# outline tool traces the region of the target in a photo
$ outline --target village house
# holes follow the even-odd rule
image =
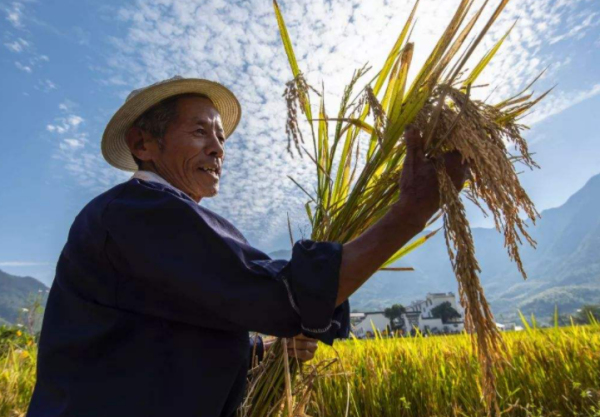
[[[424,300],[418,300],[405,307],[407,312],[402,315],[403,326],[403,330],[407,333],[414,329],[417,329],[424,334],[459,333],[464,330],[464,312],[461,306],[457,303],[455,294],[451,292],[446,293],[428,293]],[[368,332],[373,333],[373,329],[383,332],[389,329],[390,321],[385,316],[383,311],[373,311],[375,312],[355,313],[351,314],[352,331],[356,337],[366,337]],[[445,302],[451,303],[449,305],[461,315],[457,318],[450,319],[445,322],[440,318],[433,317],[432,310]]]
[[[374,329],[376,329],[380,332],[386,331],[389,327],[390,323],[389,319],[385,317],[383,311],[374,311],[376,312],[354,313],[350,313],[350,318],[352,327],[352,331],[356,337],[362,338],[367,336],[368,332],[373,333]]]
[[[427,293],[425,300],[416,300],[406,307],[406,312],[402,317],[405,323],[405,327],[408,329],[418,328],[422,333],[459,333],[464,330],[464,312],[461,306],[457,303],[455,295],[452,291],[447,293]],[[446,302],[450,303],[450,306],[460,314],[460,317],[448,320],[445,322],[440,318],[433,317],[432,310]]]
[[[496,323],[496,327],[497,327],[499,331],[520,331],[524,330],[522,326],[516,325],[516,323],[506,323],[504,324],[500,323]]]

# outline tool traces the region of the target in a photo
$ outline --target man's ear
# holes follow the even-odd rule
[[[125,138],[127,144],[132,154],[137,158],[142,161],[150,161],[153,159],[151,150],[149,146],[152,141],[150,135],[139,127],[133,126],[127,131]]]

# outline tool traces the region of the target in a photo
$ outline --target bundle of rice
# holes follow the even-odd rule
[[[299,69],[279,7],[273,1],[281,35],[294,78],[286,87],[285,96],[288,106],[287,130],[290,149],[308,155],[316,165],[316,194],[311,194],[298,184],[309,197],[306,209],[312,228],[311,239],[344,243],[357,237],[382,217],[399,198],[398,182],[407,152],[405,132],[410,124],[423,131],[426,155],[434,161],[440,190],[440,212],[432,221],[443,215],[443,228],[452,265],[458,281],[460,300],[466,312],[465,324],[473,339],[482,369],[482,397],[491,412],[499,413],[495,403],[495,369],[501,369],[503,345],[478,277],[479,269],[470,228],[459,192],[452,183],[444,167],[442,154],[457,150],[469,164],[471,175],[464,192],[469,199],[492,214],[497,230],[504,234],[506,250],[526,278],[519,254],[521,238],[534,245],[520,212],[533,222],[538,215],[533,204],[520,184],[514,164],[518,161],[531,168],[536,167],[521,133],[526,128],[517,121],[549,92],[534,100],[528,92],[531,85],[515,96],[494,105],[471,99],[470,93],[474,83],[510,33],[506,33],[471,71],[466,73],[464,66],[509,1],[502,0],[480,32],[463,48],[488,1],[467,19],[475,0],[462,0],[444,33],[410,85],[407,79],[415,45],[408,40],[419,0],[414,7],[382,69],[354,97],[352,92],[369,69],[364,67],[356,71],[345,89],[336,118],[328,118],[321,96],[318,117],[313,117],[310,99],[317,92],[309,86]],[[301,399],[295,408],[291,397],[297,391],[296,380],[302,386],[311,385],[314,372],[308,380],[294,377],[299,366],[293,362],[289,368],[285,350],[278,345],[256,371],[243,408],[245,416],[264,416],[284,412],[301,416],[306,399]],[[313,153],[306,150],[298,119],[298,108],[307,117],[313,142]],[[435,233],[431,233],[415,240],[401,249],[381,267],[386,267],[422,244]],[[366,158],[360,159],[359,147],[361,134],[369,136]],[[513,146],[515,155],[509,154],[509,146]],[[335,128],[330,132],[330,123],[335,123]]]

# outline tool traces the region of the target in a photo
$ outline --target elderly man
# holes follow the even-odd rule
[[[419,131],[407,131],[409,149],[400,184],[402,197],[387,215],[354,241],[344,244],[303,240],[294,245],[291,261],[273,260],[249,244],[239,231],[223,217],[199,205],[202,199],[217,195],[227,142],[241,118],[241,108],[235,96],[222,85],[205,80],[176,78],[133,92],[107,125],[102,142],[102,152],[108,162],[119,169],[136,171],[132,178],[95,198],[76,217],[60,257],[48,301],[39,346],[37,381],[27,416],[32,417],[147,417],[151,416],[206,417],[233,416],[243,396],[252,347],[248,331],[284,337],[297,337],[295,355],[310,360],[316,346],[312,338],[331,344],[335,338],[347,336],[349,327],[348,298],[394,253],[421,230],[440,204],[433,164],[424,157]],[[446,165],[457,187],[461,185],[466,171],[457,154],[446,155]],[[255,349],[262,356],[263,346],[259,341]]]

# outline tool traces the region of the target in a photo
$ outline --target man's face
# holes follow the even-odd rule
[[[220,115],[217,110],[209,99],[198,97],[185,97],[178,100],[177,105],[177,117],[168,126],[163,141],[163,147],[152,153],[152,160],[158,174],[164,178],[174,186],[189,195],[197,201],[205,197],[211,197],[217,194],[224,156],[224,148],[225,136]]]

